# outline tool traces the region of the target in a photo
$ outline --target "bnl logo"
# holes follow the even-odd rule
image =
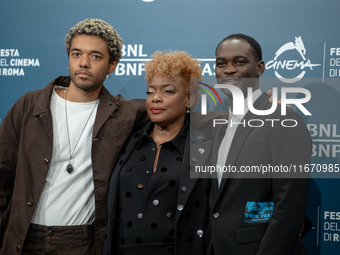
[[[213,87],[210,86],[204,83],[199,83],[207,87],[213,91],[218,98],[222,106],[222,102],[215,88],[223,88],[228,89],[232,93],[233,99],[233,114],[238,115],[244,115],[244,103],[246,99],[247,101],[249,111],[256,115],[262,115],[260,116],[268,115],[272,114],[276,109],[278,105],[278,90],[275,86],[272,90],[273,92],[273,100],[272,105],[270,109],[262,110],[258,110],[254,108],[253,103],[252,96],[253,92],[251,87],[247,88],[247,92],[248,96],[245,100],[244,95],[241,89],[233,85],[227,84],[215,84],[214,88]],[[281,87],[281,114],[286,116],[286,109],[287,105],[295,105],[304,115],[309,116],[313,115],[303,106],[303,103],[307,103],[311,98],[311,92],[304,88],[294,87]],[[207,115],[207,99],[206,94],[202,94],[201,105],[201,115]],[[301,93],[306,96],[303,98],[294,98],[296,99],[286,98],[288,93]],[[209,94],[213,99],[215,103],[215,107],[217,105],[216,101],[212,94],[206,89],[199,88]]]

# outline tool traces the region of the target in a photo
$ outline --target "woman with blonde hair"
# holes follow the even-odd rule
[[[198,61],[184,52],[157,52],[152,55],[152,60],[145,65],[147,88],[146,106],[150,121],[143,126],[136,132],[131,134],[118,160],[110,179],[108,206],[109,210],[109,219],[104,250],[104,254],[146,254],[150,255],[163,254],[205,254],[205,234],[208,221],[208,203],[210,188],[210,179],[204,179],[190,178],[190,166],[194,163],[198,165],[203,165],[207,159],[213,144],[197,131],[190,132],[189,112],[197,103],[199,93],[197,89],[198,83],[192,85],[190,91],[190,78],[201,78],[201,69]]]

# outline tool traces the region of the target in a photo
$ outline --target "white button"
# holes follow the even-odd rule
[[[219,217],[219,213],[217,212],[213,214],[213,216],[215,219]]]
[[[204,232],[202,230],[198,230],[197,233],[198,236],[201,237],[202,237]]]
[[[200,154],[202,154],[206,151],[202,148],[199,148],[198,150]]]

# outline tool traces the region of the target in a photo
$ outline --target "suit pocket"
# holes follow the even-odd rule
[[[255,242],[260,242],[263,237],[267,229],[268,225],[269,224],[260,224],[256,226],[246,227],[241,227],[236,230],[236,241],[239,245],[240,244]]]

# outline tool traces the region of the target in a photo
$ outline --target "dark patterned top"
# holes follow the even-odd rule
[[[119,246],[123,246],[144,243],[165,243],[173,245],[175,237],[175,217],[177,206],[180,173],[186,138],[187,129],[189,124],[187,122],[180,132],[169,142],[163,143],[160,151],[156,170],[153,174],[153,165],[156,154],[156,144],[149,135],[153,128],[153,123],[146,125],[139,143],[122,168],[119,179],[119,193],[118,242]]]

